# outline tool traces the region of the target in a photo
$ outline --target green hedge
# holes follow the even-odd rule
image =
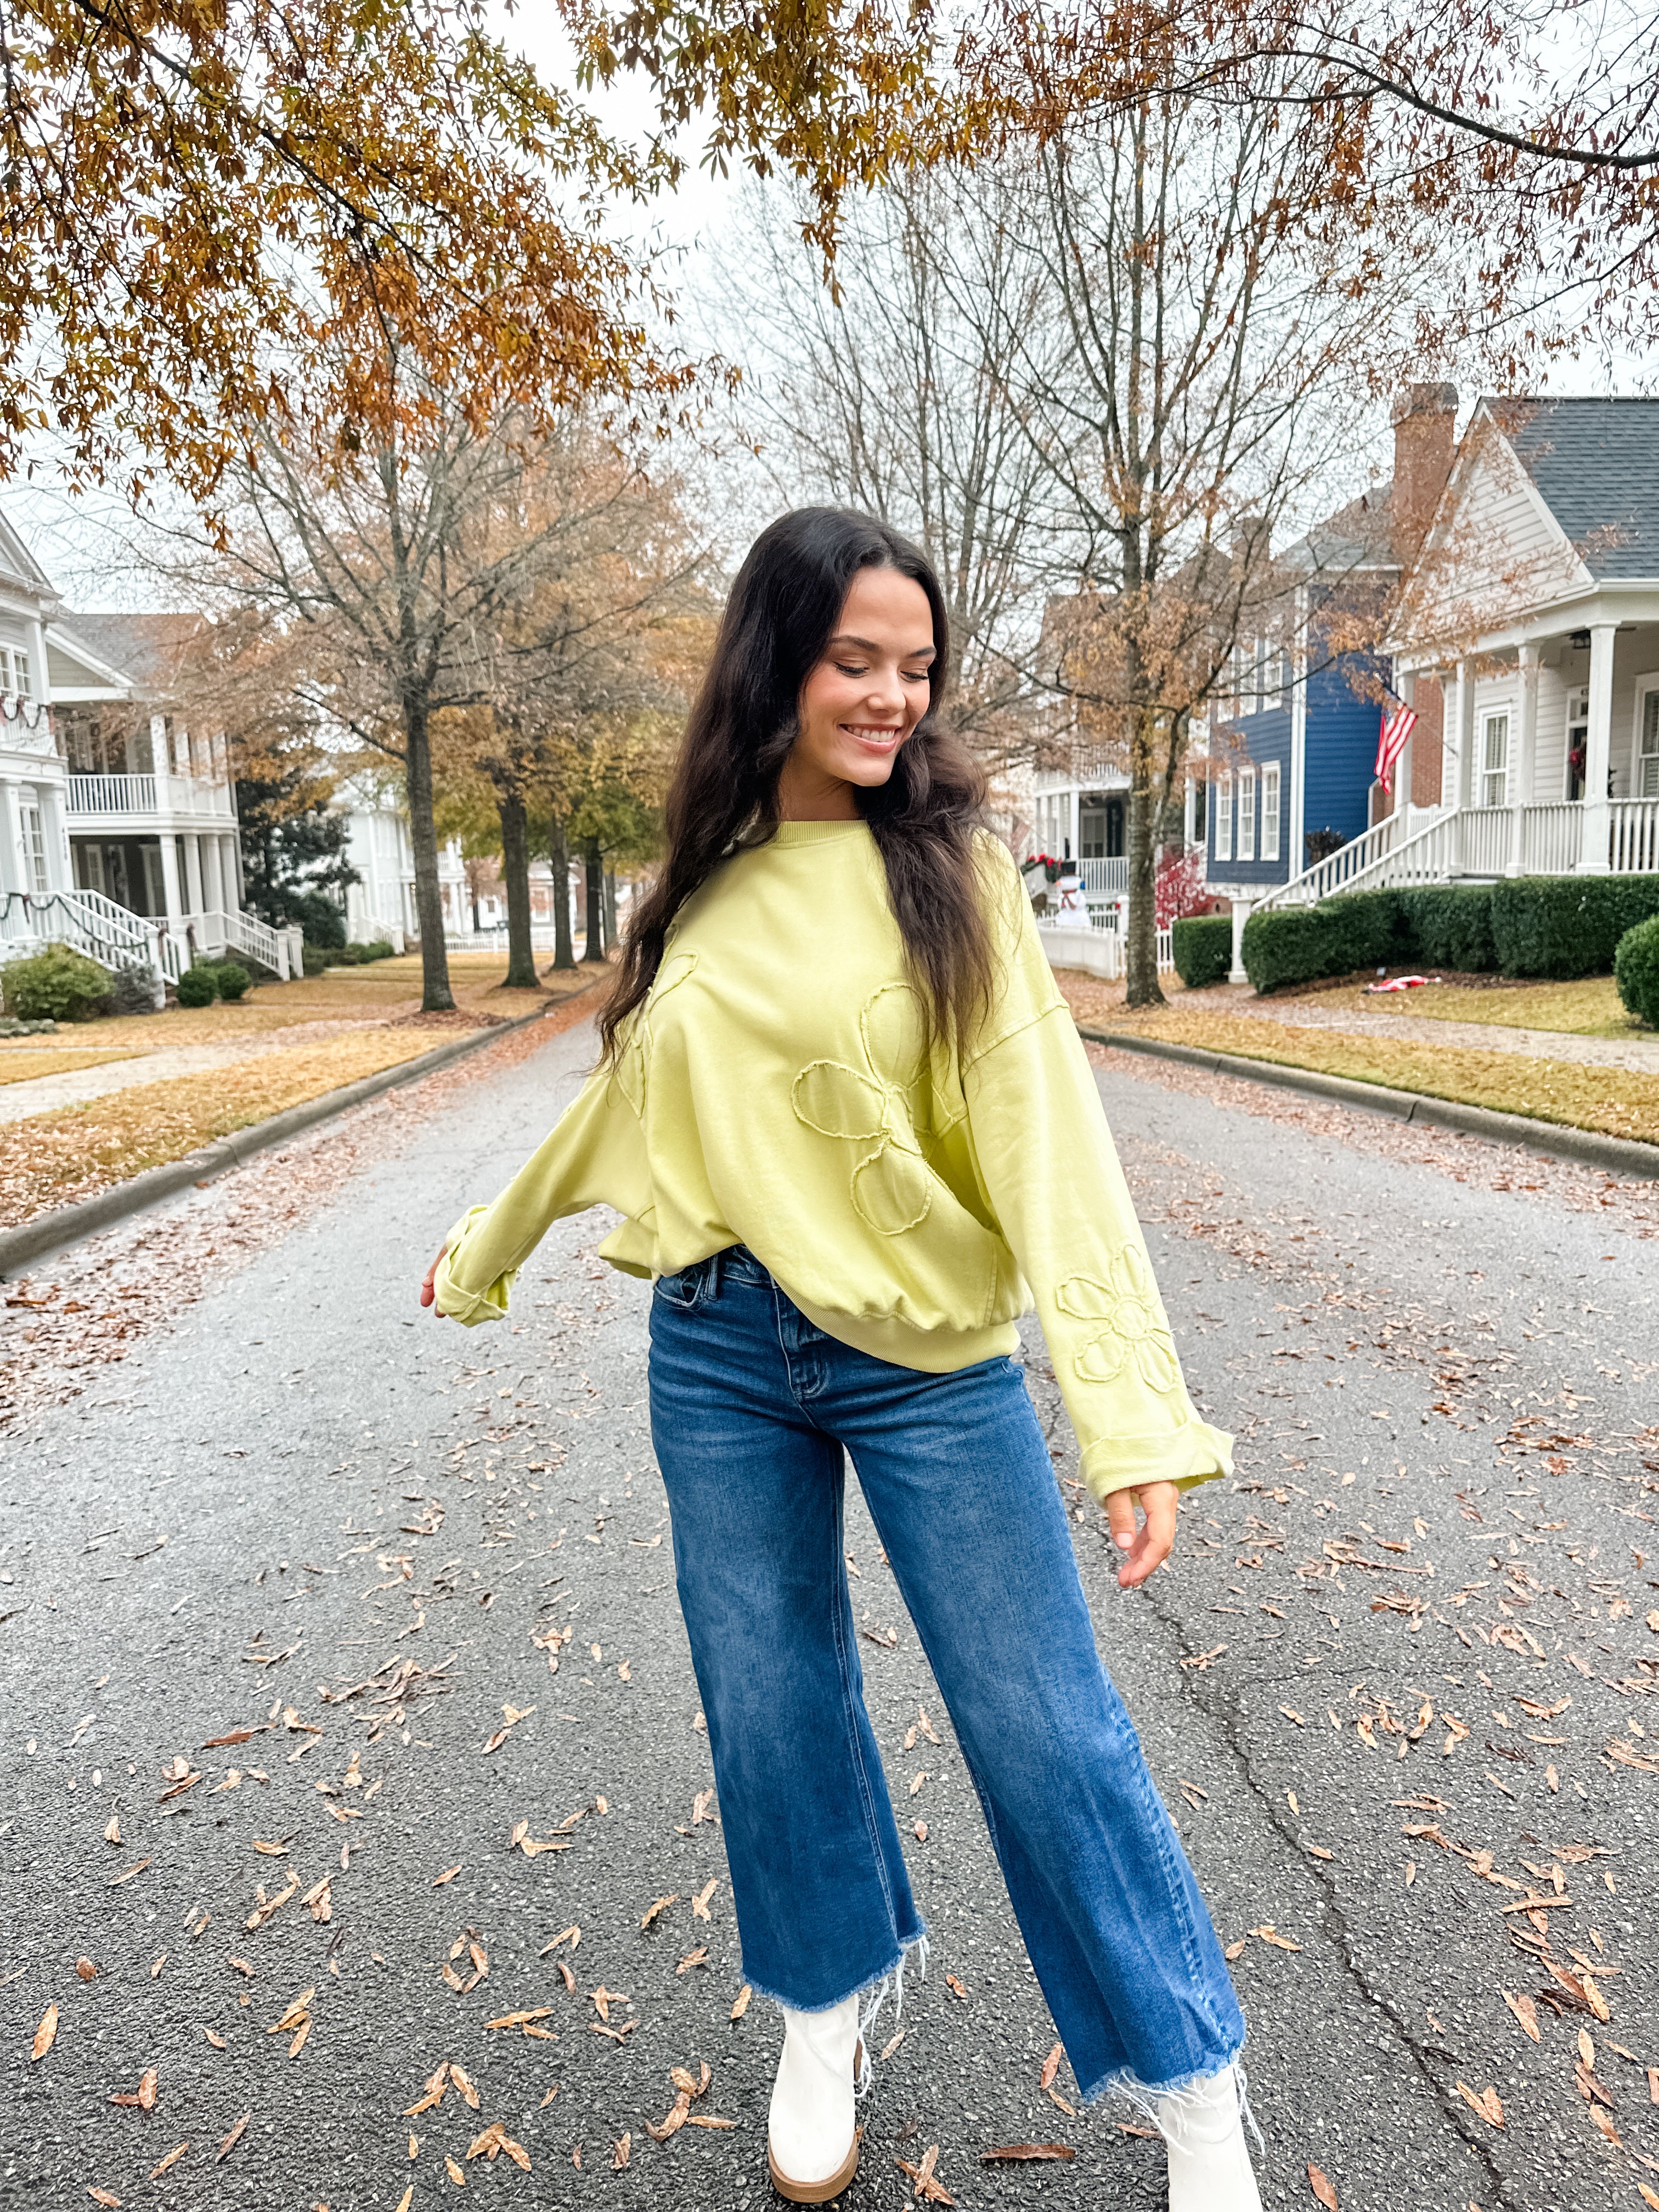
[[[1659,915],[1656,915],[1630,929],[1620,941],[1614,955],[1614,974],[1622,1003],[1632,1014],[1653,1029],[1659,1029]]]
[[[1231,969],[1232,926],[1230,915],[1179,918],[1172,925],[1172,946],[1175,968],[1188,988],[1200,988],[1224,980]]]
[[[1568,978],[1612,971],[1615,949],[1628,930],[1659,912],[1659,875],[1522,878],[1488,885],[1405,887],[1343,896],[1310,908],[1272,909],[1250,915],[1243,931],[1243,964],[1257,992],[1264,994],[1289,984],[1378,967],[1407,964],[1474,973],[1498,971],[1509,976]]]
[[[1498,884],[1492,889],[1492,925],[1500,967],[1507,975],[1566,978],[1612,972],[1616,948],[1627,932],[1659,911],[1659,875],[1525,877]]]

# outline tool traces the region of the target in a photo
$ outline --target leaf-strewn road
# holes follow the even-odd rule
[[[572,1091],[592,1042],[586,1029],[497,1058],[330,1170],[331,1133],[283,1168],[306,1201],[282,1234],[237,1231],[269,1163],[6,1288],[9,1360],[72,1363],[75,1305],[100,1350],[78,1397],[14,1421],[0,1455],[0,2203],[425,2208],[465,2185],[495,2204],[761,2207],[775,2017],[742,1987],[711,1770],[675,1604],[665,1513],[643,1408],[647,1291],[596,1261],[592,1219],[563,1224],[526,1273],[512,1324],[465,1334],[417,1315],[413,1291],[440,1229],[516,1165]],[[1116,1592],[1099,1515],[1079,1505],[1078,1547],[1103,1642],[1236,1958],[1269,2204],[1312,2205],[1311,2162],[1344,2209],[1634,2207],[1658,2180],[1659,1962],[1650,1900],[1659,1879],[1658,1195],[1448,1136],[1115,1060],[1101,1077],[1196,1392],[1240,1437],[1239,1480],[1189,1499],[1177,1561],[1136,1597]],[[962,2207],[1159,2205],[1159,2146],[1073,2104],[1068,2070],[1040,2087],[1054,2033],[1012,1924],[951,1731],[860,1508],[848,1535],[867,1691],[934,1941],[933,1969],[886,2020],[854,2206],[901,2206],[933,2144],[938,2179]],[[169,1257],[197,1297],[167,1327],[115,1328],[106,1310]],[[1029,1371],[1064,1481],[1075,1473],[1053,1382],[1035,1340]],[[982,2165],[991,2147],[1040,2142],[1075,2150],[1070,2161]]]

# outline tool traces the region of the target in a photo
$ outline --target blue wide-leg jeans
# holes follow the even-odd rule
[[[738,1246],[656,1283],[651,1319],[650,1403],[654,1447],[670,1501],[678,1586],[708,1729],[746,1978],[757,1990],[805,2012],[827,2008],[889,1976],[925,1931],[912,1896],[862,1684],[845,1559],[843,1451],[848,1455],[954,1725],[1036,1972],[1085,2097],[1120,2084],[1145,2091],[1172,2087],[1224,2067],[1241,2048],[1244,2026],[1210,1918],[1126,1711],[1099,1659],[1050,1458],[1018,1368],[1004,1358],[938,1376],[884,1362],[830,1338],[806,1320],[751,1254]]]

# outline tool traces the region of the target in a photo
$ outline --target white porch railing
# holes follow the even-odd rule
[[[1576,869],[1582,848],[1583,808],[1579,803],[1562,801],[1552,804],[1526,805],[1522,809],[1522,821],[1520,866],[1522,874],[1569,873]]]
[[[1610,805],[1609,870],[1613,873],[1659,872],[1659,799],[1613,801]]]
[[[167,920],[139,915],[100,893],[83,889],[33,896],[15,892],[6,896],[0,918],[0,949],[17,956],[53,943],[67,943],[111,969],[148,965],[173,984],[193,962],[242,951],[284,981],[302,972],[301,933],[298,928],[275,930],[248,913],[215,910]]]
[[[1071,864],[1071,869],[1081,876],[1086,898],[1114,897],[1128,890],[1128,860],[1125,855],[1109,858],[1086,858]]]
[[[1390,817],[1326,859],[1251,903],[1254,911],[1315,902],[1340,894],[1407,884],[1498,879],[1509,872],[1513,854],[1520,873],[1571,873],[1583,860],[1585,810],[1582,801],[1507,808],[1462,808],[1443,811],[1421,829],[1402,837],[1397,818]],[[1607,865],[1612,872],[1659,872],[1659,799],[1610,802]]]
[[[109,815],[126,816],[170,813],[219,817],[228,823],[234,819],[234,796],[230,785],[161,774],[115,775],[71,775],[68,779],[67,811],[70,816]]]

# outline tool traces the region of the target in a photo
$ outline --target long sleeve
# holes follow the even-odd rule
[[[1066,1003],[1060,998],[1027,909],[1011,923],[1006,980],[989,1030],[963,1070],[970,1134],[981,1185],[1035,1299],[1065,1403],[1079,1442],[1085,1480],[1097,1499],[1119,1488],[1169,1480],[1184,1488],[1231,1472],[1231,1437],[1200,1419],[1187,1392],[1166,1316],[1088,1060]]]
[[[491,1205],[471,1208],[450,1231],[434,1283],[436,1304],[441,1312],[469,1325],[505,1316],[514,1277],[554,1221],[605,1200],[636,1219],[651,1210],[649,1180],[637,1116],[607,1071],[600,1068],[589,1080],[538,1150]]]

